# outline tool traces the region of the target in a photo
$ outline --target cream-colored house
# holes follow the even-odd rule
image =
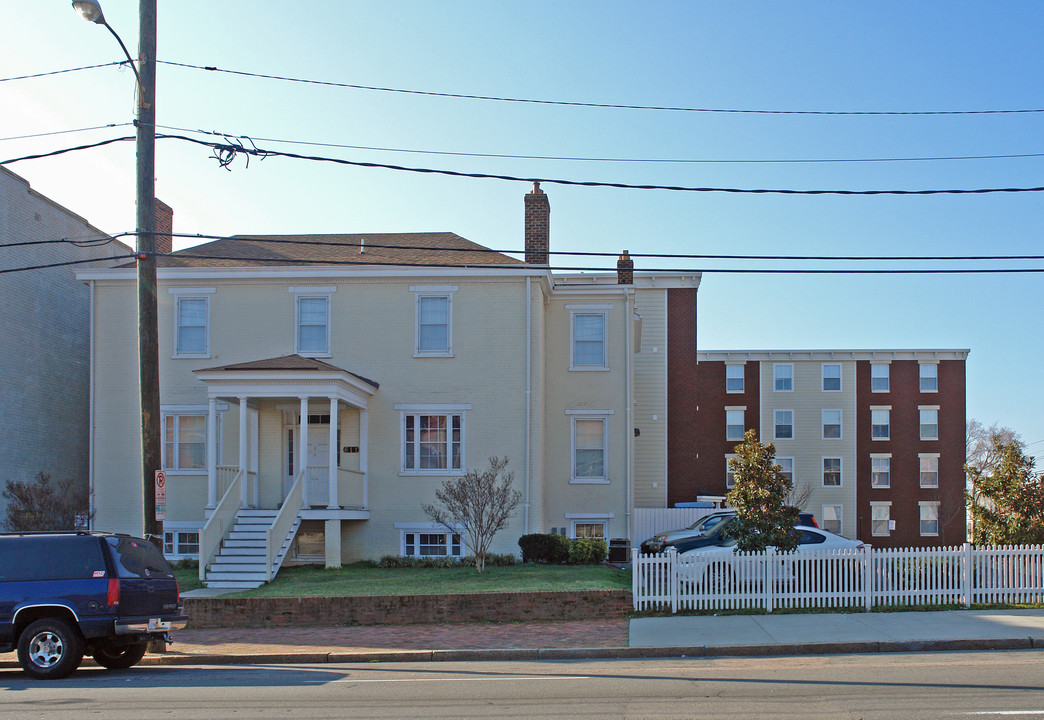
[[[516,553],[522,533],[558,531],[571,536],[629,537],[634,496],[666,481],[666,293],[669,288],[698,286],[698,275],[635,275],[624,257],[619,272],[558,277],[548,267],[549,204],[539,187],[526,196],[526,263],[447,233],[257,237],[224,239],[171,254],[159,260],[161,406],[167,503],[164,525],[168,557],[200,557],[202,574],[211,585],[257,584],[271,579],[286,559],[325,561],[328,566],[388,555],[466,555],[460,536],[430,522],[421,509],[444,480],[487,465],[490,456],[506,456],[524,502],[508,528],[497,536],[493,552]],[[79,273],[93,293],[91,478],[98,529],[139,533],[143,530],[137,402],[134,267]]]

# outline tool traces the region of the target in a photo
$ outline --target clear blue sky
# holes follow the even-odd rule
[[[758,110],[909,111],[1044,109],[1044,3],[634,2],[213,2],[160,0],[158,54],[161,60],[344,83],[439,92],[599,103]],[[265,138],[448,152],[638,159],[773,160],[912,158],[1044,153],[1044,113],[863,116],[673,112],[582,108],[442,98],[296,84],[163,66],[158,70],[158,124]],[[968,348],[968,417],[1014,427],[1037,456],[1044,456],[1044,374],[1041,370],[1044,275],[738,275],[711,272],[715,268],[760,266],[750,261],[639,261],[636,265],[706,269],[700,292],[701,349]],[[1043,254],[1044,194],[843,197],[721,194],[549,186],[553,250],[678,253],[859,255]],[[207,234],[450,231],[497,249],[521,248],[523,184],[345,167],[275,158],[219,169],[207,149],[168,140],[157,149],[157,194],[175,208],[175,231]],[[1044,158],[849,163],[635,163],[469,158],[284,145],[258,140],[258,146],[363,161],[546,178],[715,187],[865,190],[1044,186]],[[133,76],[112,67],[0,84],[0,138],[129,121],[133,115]],[[133,144],[10,165],[37,189],[112,233],[134,229]],[[9,77],[120,60],[119,48],[104,28],[87,25],[64,0],[42,1],[10,7],[0,54],[0,76]],[[128,127],[0,143],[1,159],[129,134]],[[104,0],[105,16],[136,54],[137,2]],[[884,267],[1044,267],[1044,261],[888,263]],[[560,264],[589,265],[593,260],[559,257]],[[792,268],[826,267],[806,260],[784,264]]]

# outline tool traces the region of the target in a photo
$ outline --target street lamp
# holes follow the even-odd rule
[[[159,369],[156,280],[155,200],[155,108],[156,24],[156,0],[139,0],[139,56],[137,69],[121,38],[105,20],[100,4],[95,0],[73,0],[72,5],[86,20],[106,27],[119,43],[134,70],[138,83],[138,100],[136,114],[136,188],[137,304],[139,343],[139,373],[143,496],[143,532],[162,548],[163,524],[157,513],[155,486],[156,473],[161,469]]]

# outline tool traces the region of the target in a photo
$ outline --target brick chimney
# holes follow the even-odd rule
[[[627,250],[623,250],[621,255],[619,256],[617,264],[618,284],[623,285],[628,285],[633,284],[633,274],[634,264],[633,259],[631,259]]]
[[[172,208],[157,198],[155,201],[155,238],[156,252],[159,254],[172,254],[173,211]]]
[[[549,239],[550,211],[549,200],[540,188],[538,182],[534,182],[533,190],[525,195],[525,263],[535,265],[549,265]]]

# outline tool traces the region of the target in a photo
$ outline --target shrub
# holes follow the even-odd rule
[[[572,541],[569,553],[569,562],[572,564],[595,564],[603,562],[607,556],[607,545],[605,540],[600,538],[579,538]]]
[[[557,534],[550,534],[550,548],[548,554],[548,562],[557,564],[570,562],[571,541],[565,535]]]
[[[523,562],[543,562],[559,564],[569,561],[570,547],[570,541],[563,535],[555,534],[535,533],[521,536],[518,543],[522,551]]]

